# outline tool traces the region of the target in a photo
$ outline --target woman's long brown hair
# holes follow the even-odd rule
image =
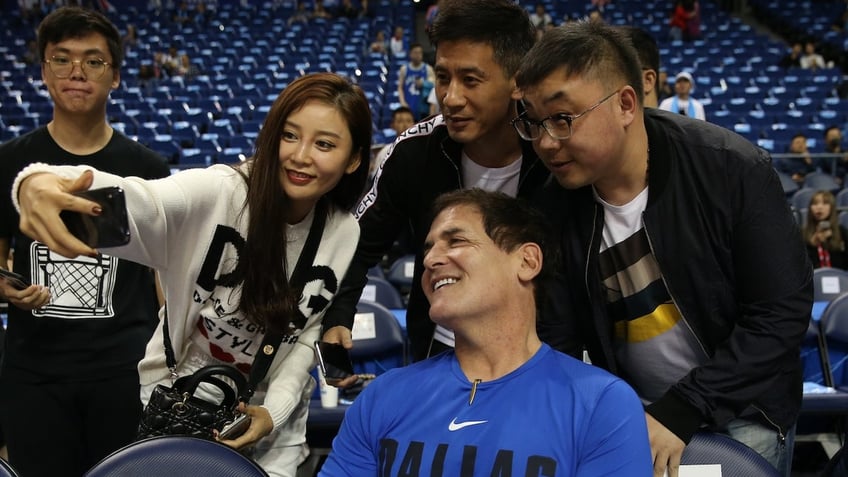
[[[257,137],[255,153],[245,175],[248,186],[246,205],[249,212],[248,234],[244,254],[240,259],[244,279],[239,308],[250,321],[269,330],[287,332],[301,291],[292,289],[287,278],[287,269],[286,256],[286,211],[289,201],[280,184],[279,173],[279,150],[282,133],[288,117],[310,101],[319,101],[336,108],[346,122],[353,141],[352,154],[359,154],[360,164],[353,173],[344,175],[338,184],[316,204],[316,214],[328,214],[334,209],[351,210],[364,187],[368,171],[372,132],[372,121],[368,102],[362,90],[344,77],[330,73],[315,73],[298,78],[282,91],[273,104]]]

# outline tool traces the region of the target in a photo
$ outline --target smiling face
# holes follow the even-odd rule
[[[458,205],[442,210],[433,222],[425,241],[424,270],[421,283],[425,294],[430,303],[430,318],[436,322],[453,329],[458,319],[468,321],[486,317],[504,308],[503,302],[515,294],[511,289],[518,281],[516,277],[516,267],[520,267],[520,251],[507,252],[498,247],[485,232],[480,212],[474,207],[467,205]]]
[[[511,97],[514,91],[514,81],[507,77],[502,66],[495,62],[491,45],[466,41],[443,41],[438,44],[434,69],[436,76],[435,92],[451,138],[457,142],[469,145],[479,142],[495,141],[504,135],[511,133],[509,123],[513,110]]]
[[[631,88],[622,88],[619,92],[593,110],[574,120],[571,126],[571,136],[564,140],[554,139],[545,131],[533,143],[534,148],[548,168],[564,188],[572,189],[595,183],[619,175],[623,166],[626,135],[626,127],[632,119],[632,115],[622,111],[623,96],[625,92],[629,101],[633,95]],[[549,75],[537,85],[523,91],[527,117],[537,121],[557,113],[578,115],[615,90],[605,88],[601,82],[569,77],[561,68]]]
[[[56,43],[47,43],[43,57],[47,60],[56,57],[63,57],[75,62],[70,75],[66,78],[57,78],[47,63],[42,63],[42,79],[54,103],[54,117],[68,115],[104,115],[107,101],[110,91],[118,87],[120,80],[120,75],[117,69],[107,65],[101,76],[82,70],[78,61],[93,60],[102,60],[111,64],[113,60],[110,54],[107,42],[104,36],[98,33],[93,33],[77,38],[68,38]]]
[[[360,161],[358,154],[354,154],[352,137],[347,123],[339,112],[329,104],[313,100],[305,103],[303,107],[290,114],[285,123],[281,136],[279,150],[280,174],[280,183],[286,195],[290,200],[291,209],[288,213],[287,219],[288,223],[297,223],[305,217],[322,196],[334,188],[345,174],[349,174],[356,170]]]

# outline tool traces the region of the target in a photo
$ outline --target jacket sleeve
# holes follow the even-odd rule
[[[324,330],[337,326],[352,328],[357,303],[367,282],[368,270],[379,263],[384,255],[391,247],[409,217],[408,198],[413,192],[407,189],[411,183],[407,180],[405,163],[409,160],[410,145],[399,140],[394,145],[387,158],[378,169],[372,186],[357,206],[355,213],[360,225],[360,237],[354,258],[340,286],[339,292],[324,318]]]
[[[702,237],[710,240],[711,253],[729,255],[730,270],[723,270],[731,284],[719,289],[725,295],[717,300],[736,304],[732,311],[701,305],[702,333],[711,333],[710,321],[733,323],[728,334],[718,339],[708,361],[690,372],[661,398],[647,408],[648,412],[687,443],[699,425],[721,426],[776,388],[787,391],[787,415],[782,416],[784,423],[794,420],[801,394],[799,347],[808,326],[812,303],[812,271],[796,225],[790,212],[778,178],[767,158],[761,157],[755,161],[743,161],[731,156],[725,165],[730,171],[725,178],[729,183],[729,224],[726,237]],[[712,313],[728,313],[734,316],[714,317]],[[702,290],[712,289],[711,283],[702,283]]]

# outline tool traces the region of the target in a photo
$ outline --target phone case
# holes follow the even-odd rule
[[[103,211],[98,217],[71,211],[63,211],[60,216],[71,233],[92,248],[102,248],[113,247],[127,244],[130,239],[130,234],[124,192],[120,187],[107,187],[99,189],[94,189],[77,193],[76,195],[98,203]]]
[[[23,276],[14,272],[4,269],[0,269],[0,277],[4,278],[12,287],[18,290],[22,290],[28,287],[29,285]]]
[[[318,360],[320,370],[326,379],[343,379],[355,373],[347,350],[341,345],[317,341],[315,343],[315,349]]]

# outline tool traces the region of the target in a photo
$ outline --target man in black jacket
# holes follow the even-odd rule
[[[636,53],[622,33],[602,24],[579,23],[547,33],[528,54],[515,78],[527,110],[513,122],[520,134],[530,141],[557,181],[546,188],[540,201],[557,229],[564,261],[560,290],[552,295],[558,314],[546,317],[540,328],[541,337],[559,349],[578,355],[584,349],[591,361],[627,379],[645,403],[655,474],[676,476],[683,448],[697,429],[720,431],[751,446],[788,476],[794,428],[802,394],[799,346],[809,322],[812,300],[812,272],[782,190],[767,153],[725,129],[658,110],[643,109],[641,72]]]
[[[367,271],[381,260],[402,230],[410,227],[416,256],[414,283],[419,284],[422,271],[422,245],[430,226],[430,210],[434,199],[443,192],[476,187],[527,197],[537,192],[549,175],[528,142],[520,139],[508,122],[516,113],[514,74],[523,56],[532,45],[535,33],[526,11],[510,0],[458,0],[444,2],[430,31],[431,41],[436,45],[435,88],[442,114],[420,122],[399,136],[385,161],[379,168],[373,185],[355,211],[362,230],[356,254],[338,294],[324,318],[325,340],[351,346],[350,333],[356,304],[367,281]],[[435,325],[429,318],[429,305],[419,285],[413,285],[407,311],[407,329],[414,359],[418,360],[452,345],[452,331],[441,328],[434,333]]]

